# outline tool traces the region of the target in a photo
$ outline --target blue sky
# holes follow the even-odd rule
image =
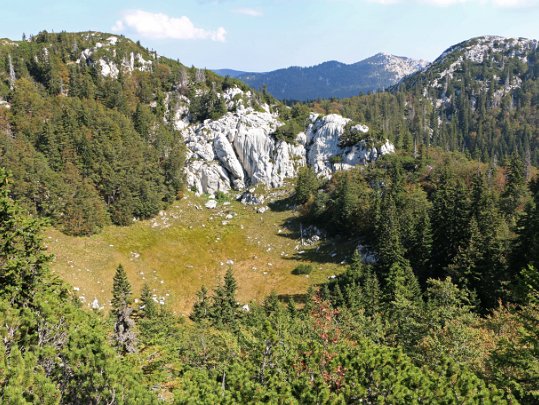
[[[121,33],[166,56],[178,59],[188,65],[211,68],[230,68],[249,71],[264,71],[294,65],[309,66],[328,60],[337,60],[348,63],[355,62],[382,51],[398,55],[432,60],[452,44],[483,34],[539,39],[539,0],[91,0],[28,0],[17,2],[5,1],[0,12],[0,37],[19,39],[23,33],[32,34],[44,29],[51,31],[78,31],[93,30]]]

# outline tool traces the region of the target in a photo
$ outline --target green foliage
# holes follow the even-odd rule
[[[305,166],[299,169],[298,173],[298,177],[296,182],[295,193],[295,199],[298,204],[304,204],[314,199],[318,190],[319,181],[313,169],[309,167]]]
[[[2,403],[26,404],[91,403],[113,402],[122,403],[156,403],[156,396],[142,384],[142,375],[138,367],[118,357],[108,341],[109,327],[97,314],[82,310],[62,283],[50,274],[47,267],[48,259],[41,241],[39,222],[22,214],[20,208],[7,196],[5,171],[1,169],[0,208],[1,216],[0,239],[3,243],[2,250],[6,256],[2,259],[0,309],[0,396]]]
[[[304,131],[307,125],[310,112],[308,107],[305,104],[295,103],[290,110],[284,109],[280,112],[280,118],[284,120],[284,124],[278,127],[275,132],[274,135],[277,140],[283,141],[289,143],[294,143],[296,138],[299,133]]]
[[[292,274],[297,275],[307,275],[312,273],[313,269],[312,265],[306,264],[301,264],[297,266],[292,270]]]
[[[121,263],[117,268],[115,274],[113,278],[113,284],[111,306],[113,313],[118,314],[126,308],[131,302],[131,286],[128,280],[127,275]]]
[[[0,45],[0,61],[10,53],[17,79],[11,93],[1,95],[10,102],[12,107],[0,132],[0,165],[7,167],[14,175],[13,196],[32,212],[47,217],[66,233],[74,235],[87,235],[95,233],[110,222],[122,225],[130,224],[134,218],[147,218],[156,214],[176,197],[183,185],[183,144],[181,136],[165,121],[164,92],[171,91],[184,66],[161,59],[154,71],[121,73],[117,79],[102,77],[97,63],[91,65],[74,63],[80,56],[80,50],[94,47],[97,42],[109,43],[102,34],[92,33],[69,34],[63,33],[36,36],[16,47]],[[124,38],[119,38],[113,52],[106,46],[95,50],[93,58],[101,58],[119,65],[134,52],[149,61],[153,58],[148,52]],[[0,69],[0,81],[9,80],[4,70]]]
[[[51,258],[42,249],[42,238],[40,234],[43,224],[38,220],[23,215],[20,209],[9,197],[8,178],[4,169],[0,167],[0,297],[17,306],[33,306],[36,293],[48,271],[47,265]]]

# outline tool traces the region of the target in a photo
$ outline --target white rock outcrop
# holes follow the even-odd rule
[[[350,147],[343,148],[339,146],[340,138],[349,119],[333,114],[322,117],[311,113],[310,123],[306,131],[298,134],[293,144],[278,140],[272,135],[281,124],[278,115],[270,113],[268,105],[262,106],[263,112],[244,105],[244,99],[248,100],[251,96],[250,92],[244,93],[240,89],[234,88],[221,95],[234,112],[229,112],[216,121],[208,120],[201,124],[188,125],[188,110],[184,104],[173,111],[174,124],[184,137],[187,147],[186,178],[189,188],[199,193],[213,194],[218,191],[241,190],[257,184],[264,184],[270,187],[281,187],[286,179],[296,176],[299,167],[309,165],[321,176],[328,177],[337,170],[345,170],[359,164],[365,164],[381,155],[394,152],[394,146],[388,142],[378,147],[369,148],[364,141]],[[365,133],[369,130],[367,126],[359,124],[353,127],[354,130]]]

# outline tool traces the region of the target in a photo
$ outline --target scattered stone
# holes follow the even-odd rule
[[[228,259],[226,262],[226,264],[232,266],[230,265],[234,265],[234,261],[232,259]]]
[[[248,304],[246,304],[242,306],[242,310],[246,312],[250,312],[250,308]]]
[[[268,206],[265,206],[257,208],[256,212],[262,214],[269,210],[269,207]]]
[[[217,201],[215,200],[208,200],[210,201],[206,202],[205,207],[209,209],[215,209],[217,206]]]
[[[246,205],[259,205],[263,203],[264,201],[264,196],[256,196],[254,193],[254,189],[250,189],[239,195],[240,196],[236,199],[239,201],[243,204]]]
[[[97,298],[94,298],[94,299],[91,304],[91,308],[95,310],[101,310],[105,307],[101,306]]]

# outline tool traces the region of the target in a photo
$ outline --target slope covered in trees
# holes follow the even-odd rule
[[[210,72],[185,67],[178,62],[163,58],[122,37],[92,32],[75,34],[69,33],[50,34],[43,32],[29,39],[17,42],[5,40],[0,45],[0,164],[10,170],[14,177],[13,196],[32,212],[48,217],[57,226],[69,234],[84,235],[94,233],[108,223],[123,225],[131,223],[134,218],[147,218],[154,215],[176,198],[183,185],[183,172],[184,140],[174,128],[172,110],[186,101],[182,97],[189,96],[191,104],[186,104],[194,121],[215,118],[227,111],[215,90],[232,85]]]

